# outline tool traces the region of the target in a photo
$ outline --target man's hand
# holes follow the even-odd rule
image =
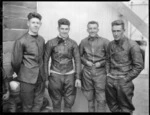
[[[8,90],[3,96],[3,100],[8,100],[9,96],[10,96],[10,92]]]
[[[75,83],[75,87],[80,88],[81,88],[81,80],[80,79],[76,79]]]
[[[95,65],[96,67],[100,67],[100,62],[96,62]]]
[[[89,66],[93,66],[93,63],[89,61],[87,61],[87,65]]]
[[[47,79],[45,82],[45,86],[48,90],[49,81]]]
[[[107,75],[107,76],[111,77],[112,76],[109,72]]]
[[[17,77],[17,74],[14,72],[13,76],[12,74],[13,78],[15,78]]]

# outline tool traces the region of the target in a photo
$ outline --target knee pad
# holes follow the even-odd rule
[[[16,81],[11,81],[10,83],[9,81],[10,90],[15,93],[16,93],[20,91],[20,83]]]

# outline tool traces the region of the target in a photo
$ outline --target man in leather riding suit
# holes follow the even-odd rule
[[[117,20],[112,22],[112,31],[114,39],[114,40],[110,42],[108,46],[106,68],[107,73],[106,88],[106,97],[107,103],[110,109],[110,111],[115,112],[127,112],[131,114],[134,110],[135,109],[132,103],[132,99],[134,92],[134,85],[132,81],[132,80],[136,78],[143,69],[143,65],[144,65],[142,56],[141,51],[139,46],[136,42],[129,39],[124,35],[125,28],[124,27],[124,22],[121,20]]]
[[[14,71],[17,75],[17,79],[20,83],[20,97],[22,102],[22,106],[23,112],[39,112],[41,107],[43,103],[43,98],[45,87],[45,79],[43,63],[44,49],[45,41],[42,36],[38,35],[38,32],[41,25],[41,21],[42,17],[41,15],[35,12],[28,14],[28,19],[27,24],[29,28],[27,33],[26,33],[20,38],[15,41],[14,47],[12,55],[12,66]]]
[[[70,29],[70,23],[68,19],[63,18],[58,21],[58,27],[59,35],[55,38],[50,40],[46,43],[46,47],[44,59],[45,71],[46,75],[47,83],[46,82],[48,88],[49,94],[51,98],[53,105],[53,112],[60,112],[61,110],[61,105],[62,97],[64,97],[64,112],[71,112],[71,108],[73,105],[75,100],[76,94],[76,87],[74,86],[81,87],[80,76],[80,71],[81,67],[80,62],[80,58],[78,46],[76,42],[70,38],[68,34]],[[51,58],[51,65],[49,69],[48,67],[50,56]],[[49,70],[50,68],[50,77],[49,74]],[[49,80],[49,84],[48,82]]]
[[[81,79],[82,85],[83,86],[82,89],[83,93],[87,99],[88,101],[88,111],[91,112],[95,112],[95,101],[97,101],[97,111],[100,112],[105,112],[106,110],[106,105],[105,92],[105,88],[106,72],[105,68],[106,54],[107,46],[109,42],[108,40],[102,37],[101,37],[97,34],[99,30],[98,27],[98,22],[94,21],[90,21],[87,26],[87,30],[89,34],[89,36],[81,41],[79,47],[81,59],[81,63],[83,64],[82,75]]]

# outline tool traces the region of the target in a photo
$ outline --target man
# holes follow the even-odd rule
[[[98,29],[99,25],[98,22],[94,21],[90,21],[87,26],[87,31],[89,34],[89,36],[81,41],[79,48],[80,52],[81,60],[82,65],[83,63],[82,77],[81,79],[83,88],[82,89],[83,93],[87,99],[88,101],[88,111],[91,112],[95,112],[95,99],[97,102],[97,111],[100,112],[105,112],[106,110],[105,90],[105,86],[106,74],[105,68],[106,54],[107,46],[109,42],[108,40],[98,35],[99,27]]]
[[[135,109],[132,103],[133,92],[134,90],[134,86],[132,82],[133,79],[136,78],[143,69],[143,62],[142,55],[140,49],[140,48],[137,44],[137,43],[127,38],[124,34],[125,30],[125,26],[123,21],[121,20],[116,20],[112,22],[112,31],[114,39],[114,40],[109,43],[108,48],[106,68],[107,68],[107,73],[106,92],[106,97],[108,105],[110,109],[110,111],[115,112],[128,112],[132,114],[132,113],[134,110]]]
[[[39,35],[38,34],[39,29],[41,25],[41,21],[42,17],[39,13],[34,12],[28,14],[28,20],[27,24],[29,28],[28,32],[24,34],[21,38],[17,39],[14,45],[14,47],[12,55],[12,66],[14,71],[17,75],[18,76],[17,78],[20,83],[20,97],[22,102],[23,112],[39,112],[43,102],[43,98],[45,82],[43,64],[43,55],[45,42],[43,38]]]
[[[53,105],[53,111],[56,112],[60,112],[61,110],[61,106],[62,96],[64,96],[64,112],[71,112],[71,108],[73,105],[75,100],[76,94],[76,90],[75,86],[77,87],[81,87],[80,76],[80,58],[78,46],[76,42],[70,38],[68,34],[70,30],[70,21],[64,18],[63,18],[58,21],[58,27],[59,35],[55,38],[51,40],[49,40],[46,44],[44,60],[45,70],[46,75],[46,79],[49,80],[49,84],[48,88],[49,94],[51,98]],[[49,59],[51,56],[51,66],[50,68],[51,72],[49,77],[48,72],[49,68],[48,67]],[[74,67],[75,65],[75,69],[74,71]]]

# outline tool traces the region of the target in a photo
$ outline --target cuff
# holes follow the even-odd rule
[[[125,82],[128,82],[132,80],[132,78],[131,77],[127,75],[124,79],[127,81]]]
[[[76,79],[80,79],[79,80],[81,79],[80,75],[76,75]]]

